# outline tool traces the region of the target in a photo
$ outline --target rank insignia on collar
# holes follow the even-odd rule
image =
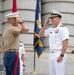
[[[60,25],[60,27],[64,27],[64,25]]]

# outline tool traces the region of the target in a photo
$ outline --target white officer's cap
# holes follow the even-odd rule
[[[60,19],[63,15],[63,14],[55,10],[51,10],[51,14],[49,18],[60,17]]]
[[[16,17],[14,18],[19,17],[19,12],[13,12],[15,13],[10,13],[4,16],[7,18],[11,18]]]

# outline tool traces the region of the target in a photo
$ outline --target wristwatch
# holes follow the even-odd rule
[[[64,54],[60,54],[61,57],[64,57]]]
[[[23,21],[18,24],[22,24],[21,25],[25,22]]]
[[[23,66],[25,67],[24,63]]]

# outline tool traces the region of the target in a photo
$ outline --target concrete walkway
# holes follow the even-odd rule
[[[35,70],[37,73],[36,74],[32,72],[34,71],[33,67],[34,69],[34,53],[32,52],[26,52],[25,57],[25,63],[24,63],[26,67],[25,68],[24,75],[49,75],[49,68],[48,61],[49,53],[44,53],[40,59],[37,58],[37,54],[36,56],[35,69]],[[74,75],[74,54],[67,54],[67,58],[66,69],[66,75]],[[2,56],[0,53],[0,64],[4,63],[2,61]]]

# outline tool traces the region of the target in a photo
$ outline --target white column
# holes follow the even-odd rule
[[[2,1],[0,1],[0,49],[1,47],[1,42],[2,30]]]

